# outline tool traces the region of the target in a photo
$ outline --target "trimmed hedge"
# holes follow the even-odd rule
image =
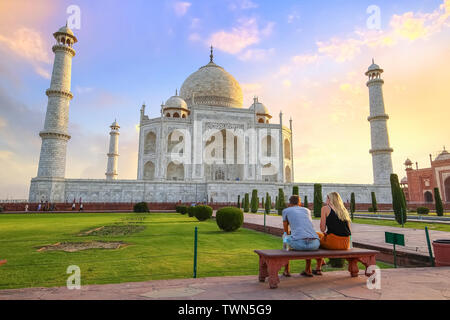
[[[244,197],[243,211],[247,213],[250,211],[249,204],[249,195],[247,192]]]
[[[307,195],[305,195],[303,205],[303,207],[308,208],[309,206],[308,199]]]
[[[373,211],[371,212],[378,212],[378,208],[377,203],[375,192],[371,192],[372,207]]]
[[[430,210],[426,207],[419,207],[417,208],[417,212],[418,214],[422,214],[426,215],[429,214]]]
[[[195,213],[194,212],[195,207],[191,206],[187,207],[187,212],[189,216],[190,217],[194,217]]]
[[[314,217],[321,217],[321,211],[323,204],[322,189],[322,185],[320,184],[314,184],[314,213],[313,211]]]
[[[195,207],[194,208],[194,214],[196,218],[200,221],[204,221],[212,218],[213,209],[209,206],[205,205],[199,205]]]
[[[149,213],[150,211],[146,202],[139,202],[134,205],[133,210],[136,213]]]
[[[297,186],[293,186],[293,193],[291,194],[295,195],[299,195],[299,187]]]
[[[255,188],[252,192],[251,202],[250,207],[252,213],[257,213],[259,205],[258,194],[256,189]]]
[[[176,206],[176,212],[181,214],[183,215],[187,213],[187,211],[188,207],[184,205],[178,205],[180,206]]]
[[[404,225],[407,221],[407,206],[405,197],[402,189],[399,184],[398,176],[395,174],[391,174],[390,179],[391,184],[391,188],[393,207],[394,212],[397,223]]]
[[[351,195],[350,208],[351,218],[352,222],[354,218],[354,213],[356,210],[356,204],[355,197],[355,193],[352,192]]]
[[[267,192],[266,194],[265,207],[264,207],[266,215],[267,214],[269,214],[271,209],[271,198],[269,194]]]
[[[438,188],[434,188],[435,205],[436,211],[437,216],[443,216],[444,214],[444,210],[442,200],[440,196],[440,193]]]
[[[286,207],[287,209],[287,206],[285,202],[285,197],[284,192],[282,188],[279,188],[278,201],[278,209],[277,207],[278,215],[282,216],[282,212]]]
[[[226,207],[219,209],[216,213],[216,221],[219,228],[224,231],[229,232],[235,231],[239,229],[243,224],[244,217],[243,216],[243,212],[241,209],[233,207]]]

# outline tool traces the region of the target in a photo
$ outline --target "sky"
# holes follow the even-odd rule
[[[28,199],[30,179],[37,175],[41,139],[38,134],[43,128],[47,103],[45,90],[49,87],[54,55],[51,48],[54,43],[52,34],[74,16],[69,6],[76,5],[80,11],[80,26],[73,30],[79,42],[74,45],[76,52],[72,67],[72,90],[74,97],[70,105],[69,133],[73,138],[68,142],[66,172],[66,178],[105,178],[110,125],[116,118],[121,127],[118,170],[120,179],[136,179],[139,111],[143,101],[148,106],[146,111],[150,118],[159,116],[161,103],[173,95],[187,77],[209,61],[209,46],[214,45],[214,60],[234,76],[241,85],[244,95],[244,107],[250,107],[255,95],[267,106],[277,124],[279,111],[283,111],[285,124],[292,116],[294,143],[294,170],[296,182],[334,183],[373,183],[370,149],[369,99],[365,73],[373,58],[383,69],[385,107],[390,117],[388,124],[394,170],[401,178],[405,175],[403,163],[407,157],[422,167],[429,167],[429,154],[436,156],[445,144],[450,148],[449,112],[450,92],[450,0],[371,1],[271,1],[254,0],[194,1],[98,0],[94,1],[0,0],[0,199]]]

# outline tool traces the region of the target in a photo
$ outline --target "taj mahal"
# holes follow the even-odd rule
[[[242,89],[238,81],[220,65],[216,64],[212,46],[208,63],[187,77],[178,91],[159,106],[147,106],[160,109],[160,115],[156,118],[149,118],[146,114],[146,104],[140,106],[138,165],[136,180],[121,180],[118,170],[120,127],[117,120],[111,124],[109,150],[105,150],[107,161],[105,179],[70,179],[65,177],[67,146],[71,138],[68,129],[70,103],[73,97],[71,90],[72,61],[76,53],[74,47],[78,40],[71,29],[66,25],[53,34],[56,42],[52,49],[55,55],[50,87],[46,92],[48,102],[43,130],[39,134],[42,141],[37,176],[31,180],[29,201],[69,202],[80,198],[85,202],[187,202],[210,201],[226,203],[235,202],[238,196],[256,189],[262,194],[268,193],[275,199],[279,188],[283,188],[286,195],[290,195],[293,185],[299,186],[301,195],[313,199],[313,183],[294,182],[293,120],[284,120],[283,113],[274,116],[260,97],[254,97],[251,106],[244,106]],[[385,111],[382,88],[384,82],[381,77],[383,70],[373,62],[367,71],[370,105],[371,150],[374,184],[322,184],[324,196],[331,191],[339,192],[345,202],[353,191],[359,203],[370,203],[371,192],[375,192],[379,203],[391,203],[390,175],[393,171],[387,123],[389,118]],[[139,107],[135,115],[139,117]]]

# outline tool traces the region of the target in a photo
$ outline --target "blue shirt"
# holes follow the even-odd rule
[[[291,229],[292,240],[309,239],[319,239],[318,235],[314,229],[312,222],[311,213],[309,209],[303,207],[297,206],[292,206],[294,207],[289,207],[283,210],[282,215],[283,221],[288,221]]]

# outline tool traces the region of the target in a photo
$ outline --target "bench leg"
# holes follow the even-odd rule
[[[351,277],[358,277],[359,270],[358,267],[358,259],[356,258],[350,258],[348,259],[347,260],[349,264],[348,269],[349,273],[350,271]]]
[[[261,282],[265,282],[265,279],[269,276],[267,264],[264,258],[260,256],[259,261],[259,281]]]
[[[375,269],[372,273],[369,274],[367,271],[367,268],[372,265],[376,265],[376,260],[375,255],[370,256],[362,257],[358,259],[365,267],[366,268],[365,273],[366,276],[369,277],[375,273]]]
[[[285,259],[270,259],[266,261],[268,267],[269,281],[269,285],[271,289],[274,289],[278,287],[278,283],[280,282],[278,274],[281,268],[289,263],[289,261]]]

